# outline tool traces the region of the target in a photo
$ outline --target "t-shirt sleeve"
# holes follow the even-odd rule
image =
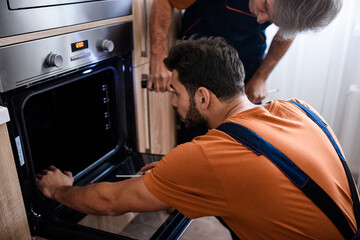
[[[193,141],[180,145],[168,153],[149,174],[146,175],[144,182],[146,187],[154,196],[173,207],[189,218],[195,218],[205,216],[221,216],[224,212],[225,201],[220,182],[214,176],[213,171],[204,154],[201,147]]]
[[[181,10],[185,9],[189,7],[194,3],[197,1],[195,0],[170,0],[168,1],[172,4],[171,5],[180,10]]]

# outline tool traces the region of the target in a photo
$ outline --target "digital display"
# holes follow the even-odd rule
[[[77,50],[87,49],[88,47],[88,40],[83,40],[85,41],[81,41],[73,43],[71,45],[72,52],[79,51]]]

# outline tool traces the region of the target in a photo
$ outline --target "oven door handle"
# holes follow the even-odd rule
[[[145,37],[144,41],[145,45],[145,49],[142,51],[141,52],[141,57],[149,57],[148,44],[148,34],[149,36],[148,27],[148,11],[147,0],[143,0],[143,4],[144,8],[143,10],[144,16],[143,15],[144,21],[144,29]]]

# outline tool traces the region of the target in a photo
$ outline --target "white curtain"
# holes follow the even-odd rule
[[[284,99],[295,97],[305,101],[318,110],[332,127],[336,134],[342,146],[350,168],[355,175],[360,176],[360,62],[360,16],[358,13],[360,9],[360,0],[344,0],[343,7],[336,19],[329,26],[318,32],[314,32],[302,33],[298,35],[289,50],[269,77],[267,84],[269,90],[278,89],[278,92],[270,94],[266,101],[277,98]],[[270,44],[272,38],[278,29],[274,26],[267,28],[268,44]]]

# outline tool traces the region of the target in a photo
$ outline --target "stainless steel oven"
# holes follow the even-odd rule
[[[0,38],[10,36],[33,32],[90,22],[129,15],[131,14],[132,10],[131,6],[131,1],[127,0],[0,0]]]
[[[0,47],[0,104],[8,108],[11,120],[8,124],[8,128],[29,224],[33,236],[39,236],[49,239],[131,239],[120,234],[116,234],[77,223],[86,216],[44,197],[37,189],[35,178],[37,173],[51,165],[73,172],[76,185],[83,185],[100,181],[118,181],[116,174],[135,174],[144,164],[158,159],[162,156],[137,153],[137,145],[134,109],[134,97],[131,62],[132,40],[132,22],[128,21],[96,28]],[[164,223],[159,225],[157,229],[152,235],[151,239],[177,239],[191,221],[175,210]]]

